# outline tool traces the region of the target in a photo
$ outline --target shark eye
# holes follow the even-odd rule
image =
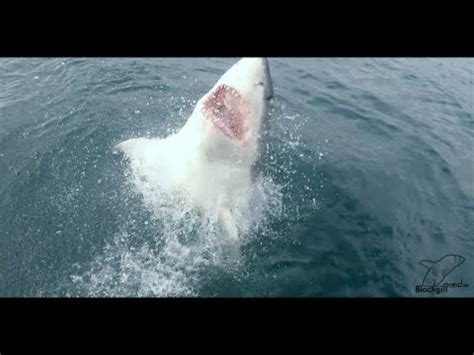
[[[259,82],[255,85],[258,86],[264,86],[264,82]]]

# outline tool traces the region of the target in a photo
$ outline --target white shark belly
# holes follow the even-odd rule
[[[184,150],[183,143],[173,136],[165,139],[146,139],[142,138],[127,140],[116,147],[128,157],[133,175],[136,179],[135,184],[144,197],[159,190],[165,196],[178,193],[185,197],[196,207],[204,211],[207,216],[217,219],[230,239],[238,239],[239,230],[234,211],[248,208],[247,203],[251,188],[250,169],[226,162],[213,162],[209,161],[198,154],[190,155],[191,146]]]

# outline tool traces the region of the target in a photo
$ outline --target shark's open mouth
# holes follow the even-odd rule
[[[223,134],[232,139],[243,140],[246,136],[250,129],[249,121],[250,117],[250,111],[249,107],[238,92],[234,89],[224,84],[222,84],[216,88],[213,92],[205,101],[203,107],[203,111],[206,118],[212,122],[214,126],[218,128]]]

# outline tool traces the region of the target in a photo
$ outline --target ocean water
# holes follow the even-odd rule
[[[255,204],[261,207],[261,214],[240,216],[247,231],[239,244],[231,246],[213,223],[181,201],[156,196],[152,206],[134,189],[126,162],[111,153],[115,144],[132,137],[162,137],[181,128],[191,113],[196,102],[237,59],[228,58],[0,58],[0,296],[67,297],[437,297],[474,297],[474,179],[473,58],[268,58],[276,96],[264,152],[264,172],[256,187]],[[417,292],[416,287],[431,279],[452,284],[441,291]]]

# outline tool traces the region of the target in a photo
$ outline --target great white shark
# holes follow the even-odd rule
[[[273,95],[273,87],[267,58],[243,58],[233,65],[197,103],[191,115],[184,126],[176,133],[162,139],[133,138],[118,144],[113,151],[123,153],[130,163],[134,175],[142,180],[150,181],[161,189],[180,192],[198,207],[216,216],[227,236],[233,239],[239,239],[239,225],[236,210],[249,208],[249,196],[252,185],[258,175],[262,148],[262,131],[267,127]]]

